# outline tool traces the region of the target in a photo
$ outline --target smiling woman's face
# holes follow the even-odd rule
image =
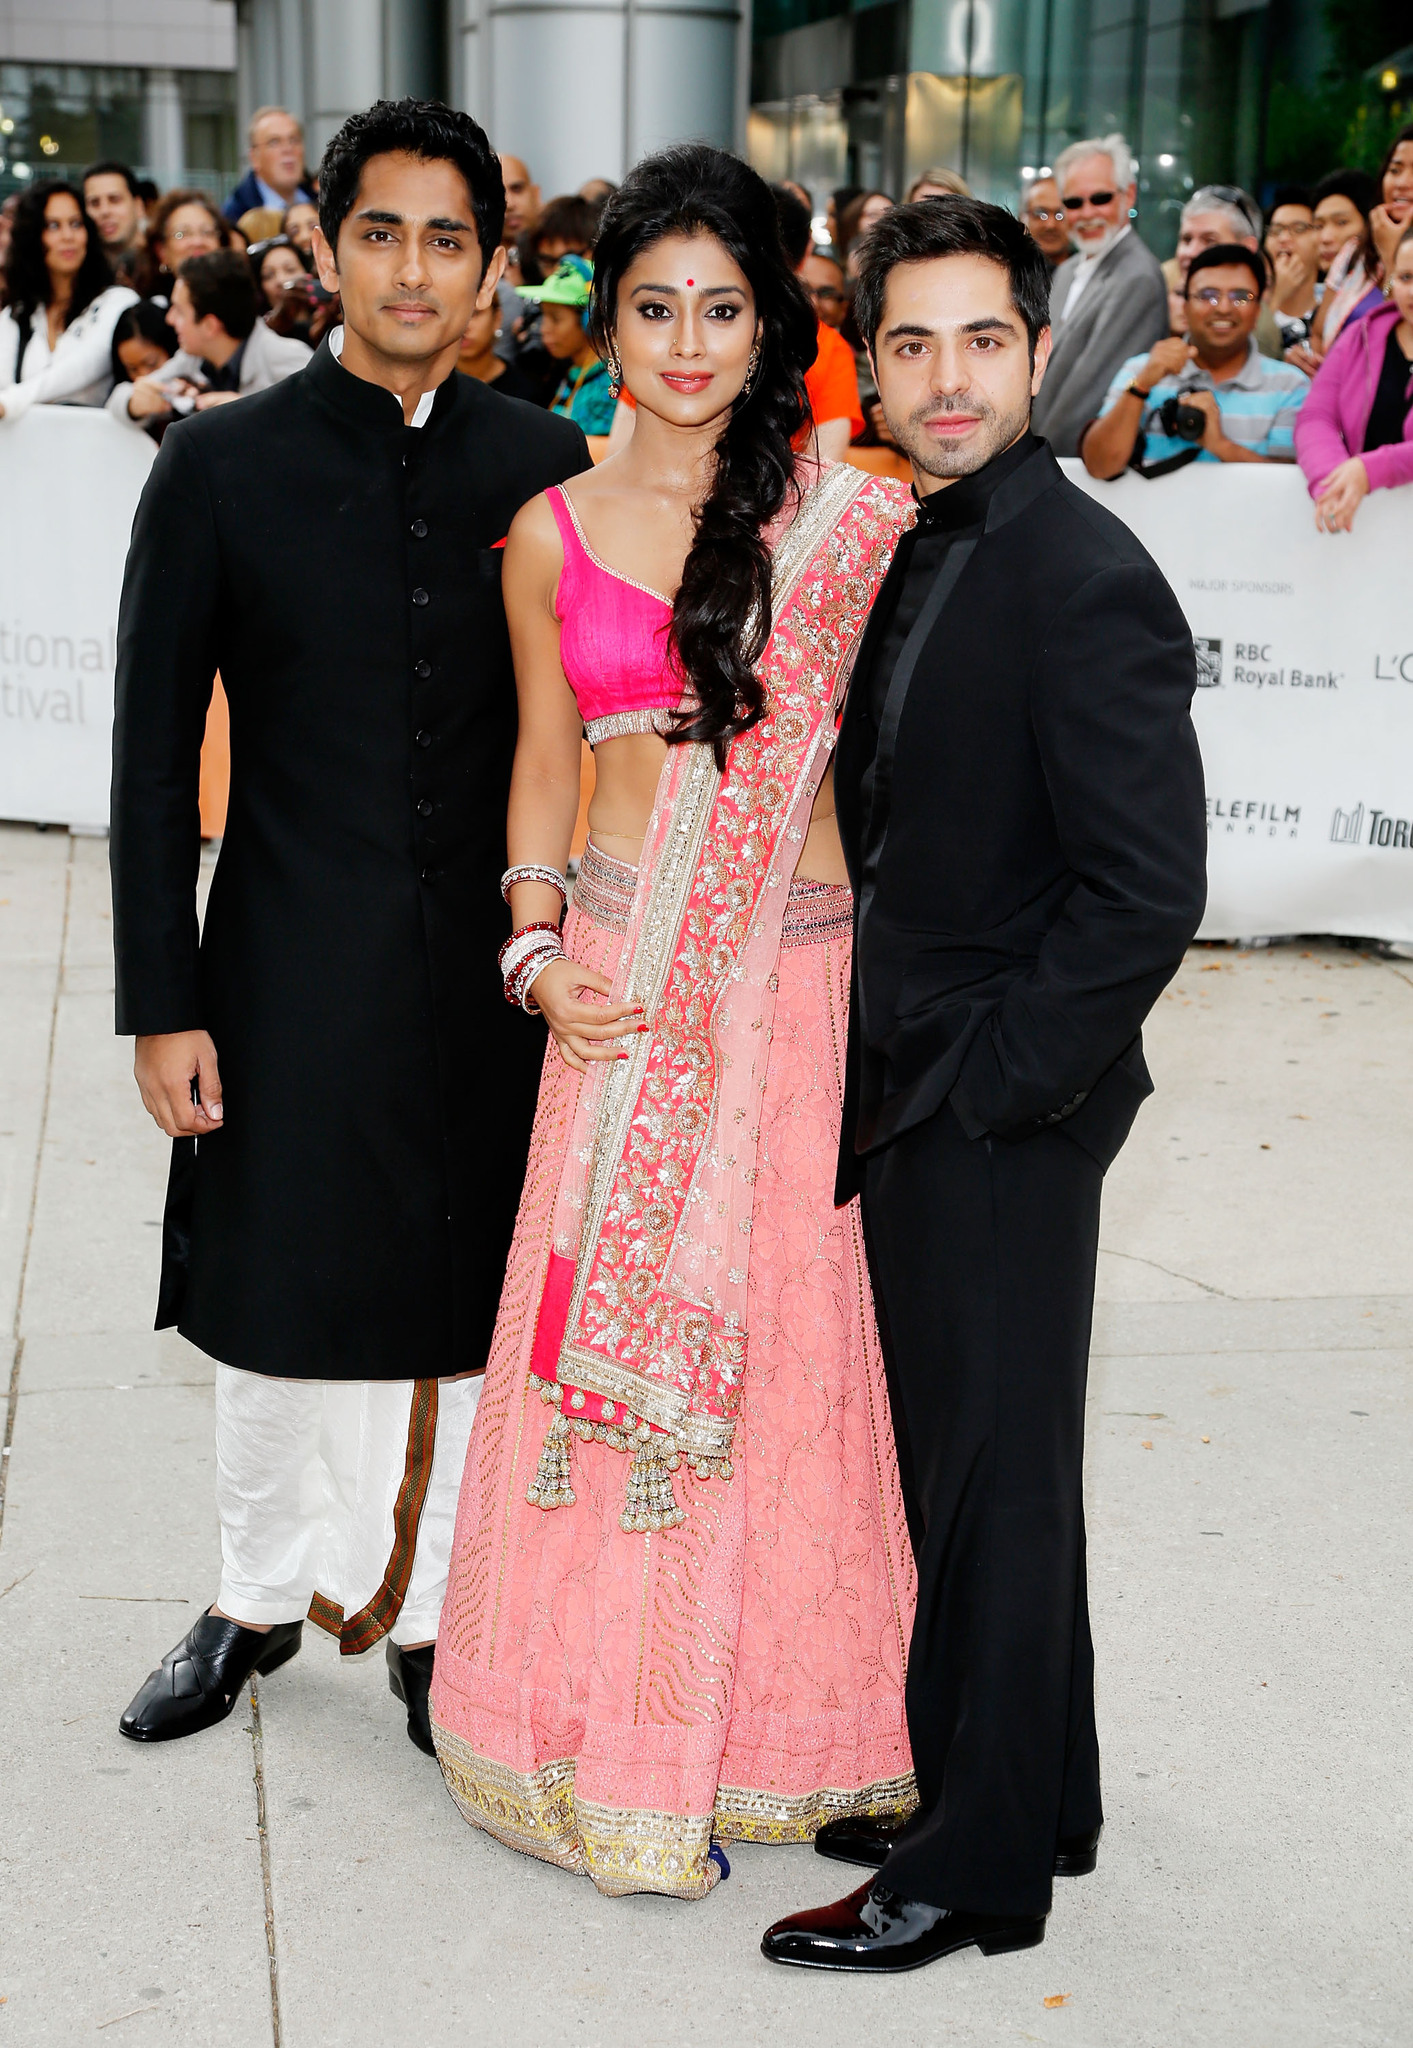
[[[282,304],[284,296],[283,287],[290,282],[303,279],[305,275],[303,266],[294,250],[286,248],[276,248],[267,252],[261,263],[260,282],[268,304],[273,309]]]
[[[634,259],[619,283],[615,341],[622,363],[624,386],[638,406],[678,426],[698,428],[724,416],[743,388],[759,328],[752,291],[743,271],[719,241],[707,234],[666,237]]]

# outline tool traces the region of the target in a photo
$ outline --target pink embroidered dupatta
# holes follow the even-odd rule
[[[869,607],[912,505],[902,488],[836,464],[807,493],[774,549],[771,635],[760,666],[767,706],[760,723],[733,742],[723,771],[705,744],[670,747],[649,824],[613,999],[642,1003],[651,1027],[624,1061],[596,1063],[583,1084],[556,1206],[553,1250],[540,1304],[531,1369],[547,1402],[558,1406],[528,1498],[545,1509],[573,1504],[568,1452],[572,1435],[634,1452],[622,1525],[627,1531],[664,1528],[682,1520],[669,1477],[684,1456],[702,1477],[728,1477],[748,1339],[744,1315],[759,1114],[772,1026],[776,967],[791,876],[835,736],[836,715]]]

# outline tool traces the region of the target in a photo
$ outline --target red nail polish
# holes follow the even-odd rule
[[[641,1034],[649,1032],[650,1028],[645,1022],[636,1027],[637,1032]]]

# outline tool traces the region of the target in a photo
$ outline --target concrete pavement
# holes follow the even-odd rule
[[[378,1654],[350,1663],[320,1634],[219,1730],[151,1751],[118,1738],[117,1713],[215,1586],[210,1364],[178,1338],[151,1334],[166,1149],[139,1108],[126,1044],[112,1039],[110,928],[103,843],[0,826],[0,1394],[9,1383],[0,1539],[0,2045],[195,2042],[217,2048],[338,2048],[350,2044],[701,2048],[807,2040],[885,2048],[1038,2042],[1070,2048],[1398,2048],[1410,2040],[1409,1662],[1413,1307],[1413,968],[1314,943],[1256,954],[1197,948],[1152,1021],[1149,1055],[1160,1087],[1109,1181],[1091,1398],[1090,1552],[1109,1821],[1097,1875],[1061,1886],[1043,1947],[989,1963],[972,1953],[886,1985],[771,1969],[756,1953],[760,1930],[785,1909],[834,1897],[849,1877],[803,1850],[733,1849],[733,1877],[700,1905],[598,1898],[588,1883],[522,1860],[466,1827],[404,1731]]]

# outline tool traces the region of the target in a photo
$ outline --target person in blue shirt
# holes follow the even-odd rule
[[[540,286],[519,286],[521,296],[540,305],[540,342],[551,358],[564,365],[564,374],[550,406],[551,411],[572,419],[587,436],[607,436],[612,428],[616,399],[606,364],[599,358],[585,330],[585,314],[591,293],[592,264],[586,256],[565,254],[549,279]]]
[[[1134,355],[1121,365],[1107,393],[1099,417],[1084,430],[1079,451],[1091,476],[1114,479],[1131,465],[1146,475],[1160,475],[1195,461],[1294,461],[1293,425],[1310,380],[1296,367],[1261,355],[1254,334],[1268,280],[1264,256],[1239,244],[1211,246],[1194,257],[1186,281],[1187,333],[1158,341],[1146,356]]]

